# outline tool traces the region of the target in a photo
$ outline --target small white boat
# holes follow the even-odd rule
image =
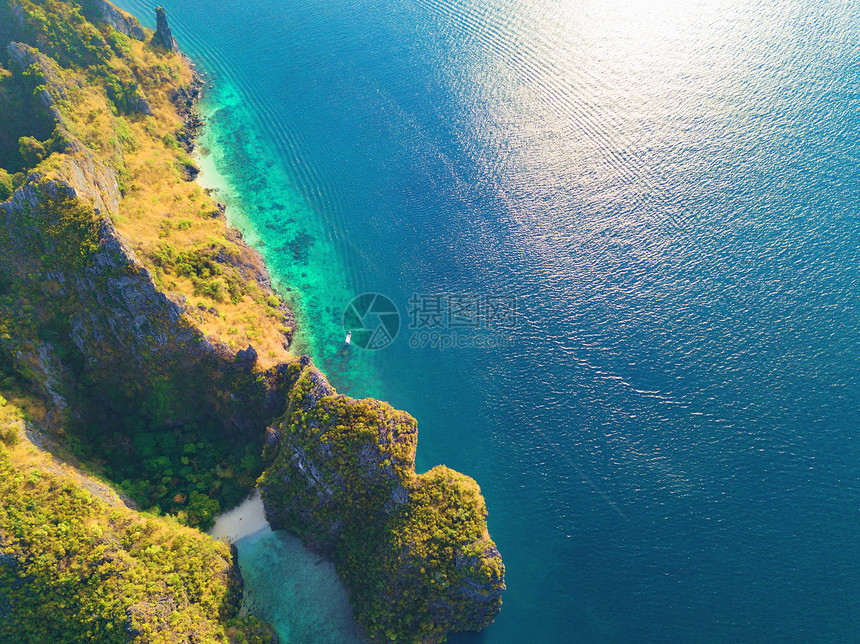
[[[351,341],[351,331],[349,331],[346,336],[345,341],[345,346],[349,346]]]

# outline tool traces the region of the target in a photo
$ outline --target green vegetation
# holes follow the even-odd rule
[[[235,260],[238,252],[234,245],[229,248],[222,243],[210,242],[197,245],[187,250],[180,250],[170,243],[162,242],[152,254],[152,262],[161,270],[162,281],[164,275],[189,278],[193,285],[193,294],[206,297],[220,303],[227,299],[234,304],[240,304],[247,288],[243,279],[234,272],[226,271],[219,262],[219,258],[228,257]],[[180,220],[177,225],[178,231],[188,230],[191,226],[188,220]],[[171,230],[173,226],[165,226],[166,230]]]
[[[262,461],[257,450],[250,444],[244,445],[244,450],[236,453],[233,444],[226,438],[221,441],[199,440],[206,437],[193,423],[173,432],[138,432],[131,435],[131,445],[127,434],[106,436],[113,454],[109,450],[103,472],[112,479],[120,481],[120,487],[141,506],[152,511],[174,514],[181,523],[207,528],[223,507],[229,508],[239,503],[253,486],[256,474],[262,470]]]
[[[0,167],[0,200],[8,199],[12,194],[17,186],[15,184],[11,175],[4,169]]]
[[[50,147],[32,137],[24,136],[19,139],[19,152],[27,167],[35,167],[49,155]]]
[[[355,616],[364,633],[373,641],[442,642],[449,631],[480,629],[493,621],[500,608],[505,567],[486,529],[486,508],[475,481],[442,465],[421,476],[414,472],[416,424],[412,417],[374,399],[356,400],[335,394],[314,368],[303,370],[290,395],[289,411],[280,425],[284,440],[278,458],[259,481],[269,513],[280,524],[302,537],[311,547],[331,553],[338,570],[351,589]]]
[[[84,18],[78,5],[60,0],[41,0],[38,4],[29,0],[15,0],[25,20],[24,35],[27,41],[33,42],[44,52],[56,60],[63,66],[77,65],[84,67],[105,63],[111,58],[111,50],[98,29]]]
[[[24,644],[97,642],[106,643],[190,641],[212,643],[268,642],[267,629],[252,618],[236,619],[240,587],[228,546],[168,520],[140,515],[116,503],[110,504],[84,489],[87,477],[63,467],[21,438],[26,412],[5,400],[0,409],[0,613],[0,641]]]
[[[25,159],[21,153],[21,140],[45,141],[50,138],[54,129],[54,124],[45,106],[38,100],[36,90],[40,84],[38,79],[29,74],[13,74],[0,65],[0,122],[4,123],[0,131],[0,197],[5,200],[11,194],[11,190],[23,184],[24,178],[23,173],[13,180],[13,175],[29,167],[34,158]],[[4,19],[0,13],[0,23]]]
[[[264,396],[265,384],[257,375],[219,369],[213,357],[199,361],[191,374],[181,370],[182,355],[147,356],[143,364],[151,364],[149,371],[129,370],[129,357],[115,346],[103,346],[98,360],[104,365],[117,365],[116,370],[95,369],[73,340],[75,324],[92,323],[90,291],[69,291],[62,285],[74,275],[91,275],[100,246],[98,230],[99,220],[92,207],[78,199],[51,192],[51,185],[44,182],[31,186],[41,198],[18,214],[15,225],[0,228],[0,247],[8,249],[0,264],[0,327],[8,336],[0,344],[11,352],[49,342],[68,375],[68,388],[63,392],[79,414],[70,420],[68,442],[77,456],[88,461],[121,486],[142,508],[172,514],[188,525],[207,527],[221,508],[234,506],[247,494],[262,469],[260,436],[240,433],[226,425],[219,415],[228,392],[245,392],[245,401],[253,404]],[[134,267],[127,264],[93,278],[95,289],[102,289],[108,280],[136,274]],[[189,399],[205,403],[203,409],[188,409]],[[40,381],[38,373],[28,372],[29,379]]]
[[[427,473],[416,477],[409,487],[409,500],[405,509],[390,518],[378,535],[376,546],[370,548],[354,536],[346,542],[347,558],[345,575],[360,581],[362,591],[356,595],[356,614],[372,624],[366,629],[373,635],[391,640],[393,634],[400,641],[441,641],[447,630],[477,630],[491,624],[501,606],[501,592],[504,588],[504,567],[497,549],[487,533],[485,503],[474,480],[444,466],[437,466]]]

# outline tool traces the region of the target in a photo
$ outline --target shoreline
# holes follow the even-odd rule
[[[245,232],[227,217],[227,213],[232,189],[227,178],[221,174],[214,161],[214,155],[210,147],[204,155],[201,149],[207,133],[208,116],[201,106],[206,86],[205,76],[193,59],[180,49],[176,52],[185,62],[193,75],[190,89],[175,93],[172,101],[182,119],[184,131],[177,138],[194,163],[193,180],[212,201],[217,208],[225,225],[227,238],[250,254],[250,261],[243,261],[243,267],[250,273],[244,278],[254,280],[266,296],[276,296],[281,301],[277,309],[283,316],[282,324],[292,330],[285,334],[288,346],[288,354],[296,358],[300,356],[293,349],[296,332],[300,327],[296,313],[276,287],[266,261],[258,249],[245,239]],[[225,196],[227,201],[219,201],[218,196]]]
[[[347,354],[340,350],[344,335],[341,317],[342,306],[367,289],[359,287],[360,275],[350,269],[350,260],[343,255],[330,221],[307,202],[281,164],[282,160],[254,128],[245,109],[245,97],[243,91],[222,75],[207,71],[204,63],[196,63],[185,54],[204,83],[195,107],[203,123],[192,154],[200,171],[194,180],[222,206],[227,227],[239,231],[245,244],[261,257],[270,278],[271,288],[292,312],[297,331],[291,340],[290,353],[296,358],[306,354],[335,382],[339,390],[358,395],[385,399],[385,389],[375,375],[379,373],[378,356],[370,352],[353,351]],[[253,189],[245,185],[253,180]]]
[[[329,585],[354,599],[345,614],[364,639],[421,633],[429,641],[457,631],[478,631],[492,623],[500,611],[505,587],[504,564],[486,526],[487,509],[476,480],[439,464],[421,475],[416,471],[417,421],[408,414],[374,398],[355,399],[332,388],[323,372],[343,374],[348,367],[359,370],[361,353],[340,354],[335,365],[313,344],[299,360],[294,347],[289,347],[290,360],[274,369],[294,380],[287,395],[289,406],[271,423],[278,449],[256,484],[263,502],[253,495],[231,512],[220,516],[219,532],[245,543],[248,555],[260,544],[289,544],[293,559],[324,551],[325,560],[314,554],[314,568],[324,562],[331,570]],[[337,246],[316,247],[311,260],[312,234],[331,225],[296,192],[290,193],[291,181],[267,153],[272,152],[251,126],[243,105],[235,88],[228,81],[205,101],[198,91],[193,110],[204,116],[205,127],[194,140],[195,156],[204,172],[194,174],[199,189],[210,185],[234,210],[229,218],[225,206],[217,208],[230,237],[258,259],[255,276],[263,275],[267,292],[275,292],[268,267],[278,276],[274,283],[306,300],[328,295],[323,304],[336,301],[335,281],[345,280],[340,261],[324,263],[326,251],[334,256]],[[259,237],[263,226],[276,232],[278,224],[303,238],[296,249],[287,245],[277,249],[286,264],[265,261],[271,252]],[[263,547],[268,582],[248,585],[246,591],[264,591],[289,579],[286,575],[271,577],[277,557]],[[402,538],[421,544],[405,560],[399,549]],[[310,304],[291,318],[307,320],[320,313]],[[270,622],[275,621],[264,604],[255,614]],[[312,604],[329,609],[330,591]],[[186,55],[182,55],[198,80],[204,78]],[[251,347],[235,354],[244,364],[246,353],[256,355]],[[436,547],[458,555],[435,557]],[[316,575],[310,574],[303,582],[309,592]],[[234,525],[254,516],[252,528]],[[329,320],[328,332],[336,325],[339,344],[341,325]],[[283,614],[287,621],[296,617],[291,607]],[[236,549],[236,562],[242,569],[243,554]],[[410,616],[422,616],[419,624],[409,624]],[[319,478],[335,482],[320,489]],[[308,324],[302,337],[314,339]],[[313,367],[312,357],[318,357],[322,370]],[[438,535],[445,534],[445,544],[437,545]],[[318,238],[331,241],[331,230]],[[297,271],[305,281],[290,279]],[[369,429],[352,434],[351,427]],[[451,517],[464,517],[462,526]],[[247,196],[240,188],[247,180]],[[310,433],[295,429],[306,425]],[[246,606],[258,606],[246,598]],[[413,512],[421,519],[410,521]]]
[[[350,603],[348,587],[337,573],[333,562],[305,547],[297,536],[285,530],[273,530],[267,520],[259,490],[255,490],[243,503],[216,518],[215,524],[206,534],[217,540],[227,541],[235,553],[234,557],[243,579],[241,614],[250,614],[266,622],[284,642],[310,639],[340,644],[359,643],[357,628]]]
[[[215,523],[206,533],[216,539],[225,539],[234,544],[243,539],[265,530],[271,530],[271,527],[266,519],[263,504],[259,492],[256,488],[248,498],[237,506],[215,517]]]
[[[241,190],[234,185],[234,181],[218,167],[218,156],[228,157],[229,150],[223,148],[217,141],[212,117],[222,106],[212,98],[215,88],[213,79],[206,79],[206,72],[186,53],[181,54],[187,60],[196,78],[200,79],[201,91],[194,101],[192,118],[199,118],[199,126],[192,140],[191,156],[198,170],[194,180],[218,207],[228,230],[236,231],[241,238],[241,243],[257,256],[264,271],[269,294],[276,295],[283,303],[291,318],[290,326],[293,330],[288,351],[295,359],[307,353],[315,358],[315,344],[311,325],[300,301],[304,294],[296,285],[286,283],[282,276],[272,271],[269,263],[264,256],[259,243],[259,234],[251,219],[243,209]]]
[[[215,517],[215,524],[205,533],[214,539],[229,542],[235,562],[244,581],[240,611],[265,621],[283,641],[290,641],[291,635],[319,638],[324,630],[331,635],[333,644],[357,644],[361,641],[349,597],[349,586],[336,571],[331,557],[322,557],[304,544],[298,536],[286,530],[274,530],[268,521],[259,488],[255,486],[244,501]],[[240,224],[249,222],[247,215],[235,217],[241,206],[235,193],[240,192],[219,169],[215,156],[228,151],[219,149],[211,123],[211,114],[220,108],[215,102],[205,103],[205,91],[213,89],[206,81],[204,74],[187,54],[183,53],[201,89],[185,119],[198,124],[194,136],[188,142],[189,152],[199,171],[194,180],[217,205],[228,229],[241,235],[241,243],[258,255],[272,292],[284,302],[299,333],[290,340],[289,354],[298,359],[307,348],[313,353],[313,337],[309,326],[287,301],[280,282],[272,278],[262,253],[246,239]],[[288,585],[289,592],[273,594],[269,591],[276,583]],[[290,553],[286,560],[275,555],[281,551]],[[285,605],[291,599],[299,606]]]
[[[247,126],[257,122],[250,103],[225,79],[223,98],[240,99],[232,104],[216,102],[211,116],[214,177],[235,188],[240,220],[247,216],[249,244],[195,179],[200,171],[190,158],[202,123],[196,111],[202,79],[172,38],[163,8],[158,8],[155,37],[136,27],[134,43],[101,26],[105,39],[95,51],[130,79],[119,94],[116,79],[93,61],[90,76],[77,78],[85,93],[66,103],[64,77],[55,70],[72,59],[61,49],[55,61],[28,44],[14,44],[16,71],[22,75],[37,64],[51,91],[42,93],[57,104],[53,125],[66,147],[48,151],[35,137],[18,153],[31,174],[17,173],[14,197],[0,205],[7,214],[5,273],[16,276],[12,298],[4,299],[8,349],[15,357],[13,374],[36,386],[41,398],[81,418],[69,431],[82,454],[147,510],[193,528],[208,528],[221,507],[234,507],[257,487],[264,503],[249,499],[257,525],[227,532],[248,537],[246,555],[258,547],[265,579],[246,588],[268,594],[259,611],[278,605],[270,622],[330,610],[330,591],[309,602],[318,609],[300,610],[276,591],[296,580],[285,572],[299,557],[310,563],[299,587],[306,598],[326,560],[310,553],[326,553],[329,585],[353,600],[343,612],[366,638],[443,640],[449,631],[481,630],[498,615],[505,586],[502,558],[487,531],[485,502],[474,479],[441,465],[421,474],[416,472],[417,420],[383,401],[339,394],[308,356],[289,351],[294,315],[274,292],[265,260],[309,301],[304,314],[341,343],[340,299],[348,274],[335,258],[339,238],[321,212],[295,191],[282,155],[266,144],[267,130]],[[367,365],[340,345],[334,363],[340,372]],[[49,18],[63,22],[76,5],[59,3]],[[252,245],[264,225],[277,243]],[[144,97],[134,79],[158,77]],[[105,4],[108,18],[137,22]],[[268,533],[265,521],[294,535]],[[201,542],[229,553],[225,544],[201,538]],[[238,568],[227,565],[233,580],[239,585]],[[404,559],[402,543],[417,544]],[[231,516],[243,522],[248,505]],[[90,96],[101,109],[88,111]],[[35,241],[28,216],[35,216]],[[72,133],[82,131],[86,145]]]

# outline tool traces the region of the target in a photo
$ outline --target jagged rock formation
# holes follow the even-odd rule
[[[309,546],[332,557],[351,591],[357,621],[370,641],[441,642],[449,631],[478,630],[492,622],[500,610],[505,583],[502,560],[486,529],[486,508],[475,481],[441,465],[422,475],[415,474],[414,461],[417,442],[417,423],[411,416],[375,399],[356,400],[337,394],[322,374],[306,361],[290,368],[296,381],[290,392],[287,413],[273,430],[277,458],[261,479],[260,486],[269,523],[298,534]]]
[[[136,40],[141,41],[145,40],[145,34],[138,20],[134,17],[105,0],[85,0],[81,3],[87,17],[94,22],[99,21],[107,23],[119,32]]]
[[[179,48],[173,36],[168,23],[165,10],[161,7],[156,7],[156,18],[157,24],[156,31],[153,37],[152,42],[163,47],[168,51],[174,51]]]

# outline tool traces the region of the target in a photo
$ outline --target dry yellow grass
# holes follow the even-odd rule
[[[156,53],[142,42],[130,41],[126,60],[115,58],[111,64],[118,77],[136,69],[153,116],[121,116],[116,114],[104,91],[90,84],[73,95],[74,108],[68,111],[71,132],[119,170],[123,197],[113,223],[155,278],[159,287],[169,295],[186,297],[186,316],[208,336],[215,336],[235,350],[252,344],[258,353],[258,369],[265,369],[289,358],[281,317],[256,282],[245,282],[240,298],[213,297],[196,289],[193,279],[161,269],[156,258],[166,243],[179,252],[198,251],[223,247],[235,255],[236,247],[228,238],[226,225],[214,202],[197,183],[184,180],[181,166],[190,160],[173,137],[184,125],[169,96],[173,88],[192,82],[192,72],[186,60],[176,54]]]

